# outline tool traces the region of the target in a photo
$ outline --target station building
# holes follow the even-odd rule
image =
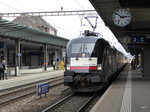
[[[26,16],[22,16],[17,18],[13,21],[12,22],[1,19],[0,20],[0,60],[5,59],[7,63],[8,69],[8,75],[20,75],[23,73],[45,71],[52,69],[52,65],[51,62],[53,59],[62,60],[65,58],[65,52],[66,46],[69,40],[61,37],[57,36],[57,30],[48,23],[43,19],[40,17]]]

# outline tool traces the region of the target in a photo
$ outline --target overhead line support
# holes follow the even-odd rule
[[[11,17],[26,16],[65,16],[80,15],[97,15],[97,12],[94,10],[75,10],[73,11],[54,11],[40,12],[29,12],[15,13],[0,13],[0,16],[3,17]]]

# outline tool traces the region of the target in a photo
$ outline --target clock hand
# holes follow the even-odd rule
[[[121,15],[117,13],[114,13],[117,15],[121,17]]]
[[[124,18],[129,17],[131,16],[120,16],[120,18]]]
[[[129,16],[121,16],[120,14],[116,13],[115,14],[119,16],[121,17],[119,18],[124,18]]]

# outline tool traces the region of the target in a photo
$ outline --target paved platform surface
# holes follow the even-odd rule
[[[7,78],[9,79],[5,80],[0,80],[0,91],[6,90],[7,89],[16,87],[24,85],[31,83],[34,83],[35,82],[44,80],[60,76],[63,76],[63,72],[65,71],[61,70],[52,70],[54,71],[43,72],[35,73],[27,74],[23,74],[20,76],[12,76]]]
[[[150,81],[145,81],[142,76],[142,73],[138,70],[131,70],[130,68],[130,64],[128,64],[125,68],[104,94],[92,109],[91,112],[150,112]]]

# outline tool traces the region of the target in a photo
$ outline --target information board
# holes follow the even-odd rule
[[[131,43],[136,44],[145,44],[146,43],[146,39],[145,35],[135,35],[131,37]]]
[[[44,84],[37,85],[37,94],[41,96],[41,95],[45,94],[45,96],[48,91],[49,93],[49,83],[42,83]]]

